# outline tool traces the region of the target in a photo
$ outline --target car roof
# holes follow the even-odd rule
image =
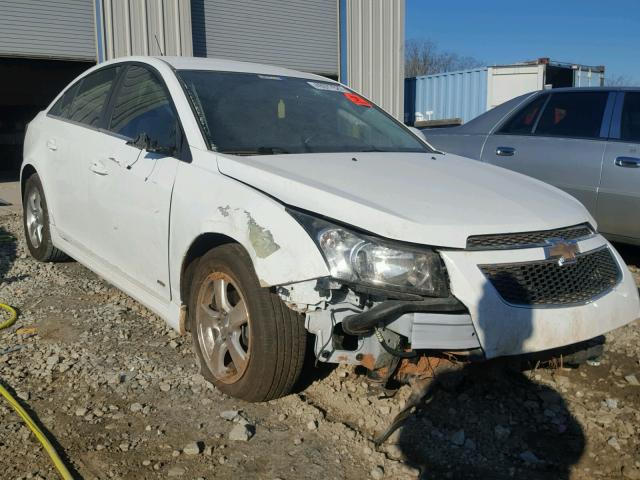
[[[622,86],[603,86],[601,87],[566,87],[556,88],[544,90],[539,91],[538,93],[543,93],[550,92],[554,93],[563,92],[574,92],[597,91],[640,91],[640,87]]]
[[[333,80],[317,75],[276,66],[263,64],[237,61],[227,59],[194,57],[172,56],[135,56],[131,57],[122,57],[99,65],[114,64],[133,61],[153,64],[160,60],[176,70],[222,71],[228,72],[251,73],[267,75],[285,76],[318,80],[329,82],[333,82]]]

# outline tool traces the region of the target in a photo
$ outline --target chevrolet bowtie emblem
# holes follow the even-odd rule
[[[547,259],[555,259],[557,258],[559,266],[576,263],[577,259],[576,254],[580,253],[579,247],[575,241],[569,241],[559,238],[551,238],[546,240],[547,246],[545,246],[545,251]]]

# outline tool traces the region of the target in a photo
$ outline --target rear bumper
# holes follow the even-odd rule
[[[480,270],[479,265],[546,260],[544,248],[534,248],[515,250],[471,251],[441,251],[450,277],[452,293],[467,307],[478,341],[488,358],[537,352],[574,344],[590,339],[631,322],[640,317],[640,302],[636,285],[624,262],[603,237],[599,235],[579,242],[580,252],[588,252],[606,245],[612,250],[621,272],[620,282],[611,290],[596,298],[582,304],[569,306],[540,306],[534,307],[516,306],[506,303]]]

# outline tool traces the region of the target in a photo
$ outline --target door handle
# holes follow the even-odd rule
[[[109,173],[108,172],[104,164],[101,160],[96,160],[91,164],[90,169],[93,172],[99,175],[106,175]]]
[[[52,151],[56,151],[57,149],[57,145],[54,139],[49,139],[46,144],[47,148]]]
[[[616,158],[615,162],[614,162],[616,166],[628,168],[640,168],[640,158],[621,156]]]
[[[107,157],[108,160],[118,165],[119,166],[121,165],[120,160],[114,155],[110,155],[112,156]]]
[[[516,150],[516,149],[512,147],[500,146],[496,148],[496,155],[501,156],[513,156]]]

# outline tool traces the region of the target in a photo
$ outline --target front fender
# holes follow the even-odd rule
[[[194,158],[194,163],[180,165],[173,192],[170,226],[170,261],[172,298],[180,298],[180,278],[183,261],[193,242],[203,234],[212,233],[227,236],[243,246],[249,254],[261,285],[265,287],[302,281],[329,275],[326,264],[319,250],[306,232],[286,211],[284,206],[276,200],[201,163]],[[215,169],[215,157],[210,153],[199,152],[200,160],[210,162]]]

